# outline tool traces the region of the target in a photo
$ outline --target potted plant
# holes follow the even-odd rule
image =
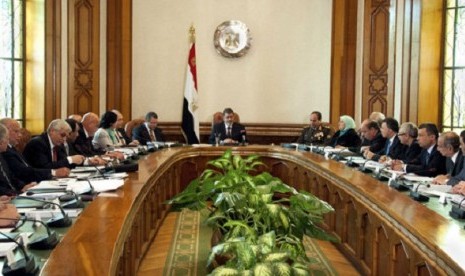
[[[334,210],[329,204],[304,191],[299,192],[286,184],[280,179],[271,175],[267,172],[257,173],[257,167],[263,165],[258,155],[253,155],[243,158],[238,155],[233,155],[231,150],[228,150],[220,157],[207,163],[212,167],[205,170],[200,177],[192,181],[186,189],[168,202],[176,208],[187,208],[195,210],[206,208],[210,211],[206,223],[222,235],[219,243],[213,247],[208,261],[209,265],[215,262],[217,256],[228,256],[228,261],[224,264],[220,264],[211,273],[215,275],[226,275],[235,271],[239,273],[255,273],[255,275],[268,275],[264,272],[269,272],[273,275],[289,275],[284,272],[293,270],[293,274],[300,275],[307,270],[307,264],[308,260],[302,243],[304,235],[314,238],[335,241],[334,237],[316,225],[321,222],[324,214]],[[262,274],[256,274],[260,270]]]

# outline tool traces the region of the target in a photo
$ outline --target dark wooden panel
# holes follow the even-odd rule
[[[74,0],[68,2],[68,28],[69,32],[68,39],[68,113],[73,114],[83,114],[90,111],[99,114],[99,82],[100,76],[99,72],[100,58],[99,40],[100,36],[100,2],[97,0]]]

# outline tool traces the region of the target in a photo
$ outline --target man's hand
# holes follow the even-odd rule
[[[74,156],[70,156],[70,157],[72,161],[71,163],[79,165],[84,163],[85,157],[82,155],[72,155]]]
[[[21,192],[24,192],[33,187],[37,185],[37,184],[36,182],[32,182],[30,183],[29,183],[23,186],[23,189],[22,187]]]
[[[95,156],[96,157],[89,158],[88,161],[88,165],[94,165],[92,166],[101,165],[105,165],[107,162],[103,159],[101,157]]]
[[[432,181],[433,184],[444,185],[446,184],[449,179],[448,175],[439,175],[435,177]]]
[[[460,194],[465,195],[465,181],[460,181],[458,184],[452,187],[452,192],[456,194]]]
[[[62,167],[62,168],[55,169],[55,177],[59,178],[68,177],[70,173],[70,169],[66,167]]]
[[[5,203],[1,202],[3,203],[0,203],[0,217],[4,218],[8,218],[8,220],[4,219],[0,219],[0,227],[13,227],[15,226],[17,221],[20,217],[20,216],[16,208],[13,204]]]

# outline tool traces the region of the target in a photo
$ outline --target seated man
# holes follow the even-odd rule
[[[223,122],[215,124],[212,129],[212,131],[209,140],[209,144],[216,144],[216,136],[218,140],[219,139],[218,143],[225,144],[235,144],[241,142],[246,142],[245,139],[246,132],[245,127],[241,124],[233,122],[234,112],[231,108],[225,108],[223,112]]]
[[[124,119],[122,113],[115,109],[111,111],[117,115],[116,135],[117,140],[118,139],[119,144],[124,145],[136,146],[139,145],[139,141],[135,140],[131,140],[133,139],[127,135],[125,130],[124,129]]]
[[[71,132],[71,128],[65,120],[59,119],[55,119],[48,126],[47,131],[38,136],[34,137],[26,146],[24,150],[24,156],[28,162],[28,163],[37,168],[41,168],[56,169],[62,167],[74,168],[77,165],[82,165],[86,158],[82,155],[75,155],[67,156],[66,151],[64,147],[64,143]]]
[[[327,126],[323,126],[321,122],[322,114],[318,111],[313,111],[310,115],[310,126],[304,128],[300,136],[297,141],[297,143],[311,145],[309,144],[319,145],[323,145],[329,142],[333,134],[331,128]]]
[[[36,185],[35,181],[27,184],[18,179],[12,174],[8,164],[3,158],[0,154],[0,195],[4,195],[11,196],[21,193],[32,187]],[[0,124],[0,152],[5,152],[8,146],[8,129],[2,124]]]
[[[364,156],[368,159],[383,162],[389,159],[404,159],[406,149],[405,145],[401,144],[397,134],[399,130],[399,124],[397,120],[391,117],[387,117],[389,118],[384,119],[381,125],[381,134],[386,140],[384,147],[380,151],[376,152],[368,151],[370,150],[365,151]]]
[[[452,177],[447,181],[443,183],[439,183],[439,184],[443,184],[452,185],[450,186],[460,185],[460,187],[456,189],[460,189],[461,186],[465,187],[465,163],[464,165],[463,163],[462,168],[458,174]],[[465,155],[465,130],[460,133],[460,148],[462,152],[462,155]],[[465,158],[463,158],[463,162],[465,162]]]
[[[147,145],[147,142],[165,142],[164,136],[161,129],[157,127],[158,121],[158,115],[154,112],[148,112],[145,117],[145,123],[137,127],[133,131],[133,140],[137,140],[141,145]]]
[[[393,169],[410,173],[414,173],[421,176],[435,177],[435,176],[446,173],[446,162],[445,157],[441,155],[437,148],[438,129],[435,124],[429,123],[424,123],[419,126],[418,135],[418,143],[422,149],[421,153],[418,158],[414,159],[410,163],[406,164],[400,162],[393,165]]]
[[[463,166],[463,157],[462,153],[460,149],[460,138],[455,132],[449,131],[441,134],[438,139],[437,149],[446,159],[446,168],[447,174],[442,174],[437,176],[433,179],[433,183],[440,184],[444,184],[452,177],[456,176],[462,170]]]
[[[0,123],[7,127],[9,131],[9,144],[6,151],[2,153],[3,158],[8,164],[14,176],[22,181],[26,183],[33,182],[39,182],[43,180],[50,180],[53,176],[58,177],[67,177],[70,171],[68,167],[63,167],[56,169],[45,169],[35,168],[29,165],[21,153],[14,148],[18,144],[21,137],[20,127],[19,122],[15,120],[10,118],[5,118],[1,120],[0,119]]]
[[[382,136],[379,126],[377,122],[369,119],[363,121],[360,128],[360,132],[363,139],[364,144],[362,146],[359,151],[353,150],[356,152],[363,152],[367,150],[373,152],[378,152],[382,150],[385,146],[386,138]]]

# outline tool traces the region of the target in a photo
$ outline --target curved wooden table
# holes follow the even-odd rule
[[[465,275],[465,234],[463,229],[427,208],[370,177],[336,162],[315,154],[284,149],[279,147],[249,146],[233,148],[234,152],[242,155],[259,154],[267,165],[266,169],[295,188],[307,190],[330,203],[336,211],[325,218],[325,226],[343,241],[337,247],[348,256],[363,274],[386,275]],[[85,209],[57,247],[52,252],[42,271],[42,275],[134,275],[148,247],[169,210],[163,202],[179,192],[204,169],[207,161],[222,154],[226,147],[184,147],[163,150],[141,158],[139,162],[139,171],[131,174],[124,186],[111,196],[99,196]]]

